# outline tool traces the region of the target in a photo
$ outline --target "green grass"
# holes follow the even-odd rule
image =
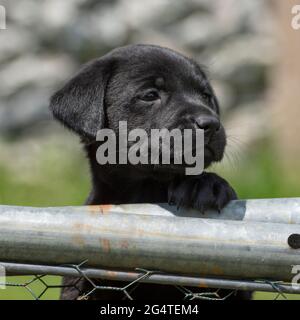
[[[296,168],[283,168],[280,164],[271,145],[266,142],[262,142],[261,144],[257,145],[255,149],[249,150],[242,160],[243,161],[236,161],[226,166],[220,165],[216,165],[214,170],[228,180],[237,192],[240,199],[265,198],[300,197],[300,166]]]
[[[39,153],[33,165],[25,168],[20,165],[19,170],[12,166],[3,163],[0,167],[0,204],[31,206],[48,206],[81,205],[87,196],[89,188],[89,176],[86,161],[82,154],[72,153],[61,146],[53,148],[47,148],[47,152]],[[293,197],[300,196],[300,192],[298,180],[300,176],[300,170],[294,168],[291,175],[284,174],[269,144],[264,143],[249,151],[246,159],[233,166],[216,166],[214,169],[230,182],[236,190],[240,198],[260,198]],[[0,290],[0,299],[32,299],[30,293],[23,287],[8,287],[4,290]],[[42,299],[57,299],[59,295],[59,289],[52,288],[47,291]],[[60,277],[46,276],[45,280],[48,284],[57,285],[62,281]],[[255,299],[273,299],[277,295],[265,293],[255,293]],[[41,283],[35,282],[31,286],[35,293],[39,294],[44,288]],[[31,277],[13,277],[8,279],[13,283],[23,283]],[[300,299],[300,296],[292,295],[286,295],[290,299]],[[285,178],[288,176],[293,178]]]
[[[58,160],[50,151],[47,156],[43,156],[44,159],[40,159],[37,167],[33,169],[32,179],[24,178],[22,172],[16,172],[10,168],[5,167],[0,165],[0,203],[8,205],[37,206],[53,206],[76,205],[82,205],[87,197],[89,189],[89,175],[85,159],[83,157],[78,159],[71,157]]]
[[[60,290],[57,286],[61,285],[61,277],[53,276],[46,276],[42,278],[45,283],[44,284],[38,280],[32,281],[35,278],[32,276],[19,276],[15,277],[7,277],[6,280],[7,284],[5,289],[0,289],[0,300],[32,300],[39,297],[42,293],[41,300],[58,300],[59,298]],[[25,286],[25,284],[29,284]]]

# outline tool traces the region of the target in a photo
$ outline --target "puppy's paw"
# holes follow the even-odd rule
[[[219,211],[231,200],[237,199],[236,193],[226,180],[213,173],[205,173],[194,177],[187,177],[183,180],[179,181],[175,181],[169,186],[168,193],[168,200],[169,204],[178,206],[176,208],[183,207],[192,208],[200,210],[203,214],[208,209],[214,209]]]

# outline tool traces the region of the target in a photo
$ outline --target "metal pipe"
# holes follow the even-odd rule
[[[300,285],[294,284],[293,286],[283,283],[279,283],[273,284],[266,281],[247,281],[212,278],[194,277],[170,274],[151,273],[146,277],[141,277],[145,273],[134,271],[128,272],[112,270],[86,268],[80,267],[81,272],[85,274],[85,276],[91,279],[96,278],[107,280],[114,280],[131,282],[140,278],[139,282],[146,283],[151,283],[171,285],[175,285],[188,286],[200,288],[215,288],[226,289],[243,290],[256,291],[275,292],[290,293],[295,294],[300,292]],[[38,265],[33,265],[9,263],[0,263],[6,270],[7,275],[40,275],[44,274],[77,277],[81,275],[75,267]]]
[[[300,265],[300,251],[289,247],[287,240],[291,234],[300,233],[300,228],[299,224],[250,222],[246,221],[234,221],[157,215],[129,214],[110,212],[111,206],[105,206],[87,207],[78,209],[64,208],[30,208],[1,206],[0,211],[0,261],[55,265],[69,263],[79,263],[87,258],[89,267],[132,269],[136,267],[175,273],[237,278],[272,279],[290,282],[295,275],[291,273],[292,265]],[[291,211],[288,206],[286,210]]]
[[[241,200],[231,201],[220,213],[212,210],[208,211],[203,214],[196,210],[183,208],[177,209],[176,207],[165,204],[136,204],[91,206],[90,209],[100,213],[103,211],[106,213],[125,213],[132,214],[155,215],[171,216],[192,217],[200,217],[208,219],[247,221],[268,222],[277,223],[300,224],[300,198],[282,198],[280,199],[261,199]],[[85,211],[87,207],[82,207],[67,207],[68,210],[75,211]],[[60,208],[55,207],[47,209],[51,210],[66,210],[66,207]],[[37,207],[35,210],[39,210]]]
[[[102,213],[126,213],[131,214],[156,215],[186,217],[199,217],[209,219],[247,221],[268,222],[277,223],[300,224],[300,198],[279,198],[277,199],[261,199],[239,200],[231,201],[220,213],[215,211],[209,210],[203,214],[196,210],[183,208],[177,208],[164,203],[165,204],[134,204],[112,205],[103,205],[67,207],[54,207],[48,208],[46,210],[66,212],[66,210],[74,212],[86,212],[86,210]],[[23,207],[23,210],[32,211],[40,211],[40,208],[27,207]],[[0,206],[1,210],[14,210],[15,207],[11,206]]]

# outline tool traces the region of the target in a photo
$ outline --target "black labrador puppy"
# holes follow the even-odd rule
[[[104,56],[88,63],[61,89],[52,96],[50,106],[54,116],[66,126],[80,136],[89,159],[92,176],[92,190],[85,204],[156,203],[168,202],[180,206],[196,208],[202,211],[211,208],[220,210],[231,200],[236,198],[235,192],[227,182],[216,174],[203,172],[199,175],[186,176],[182,165],[163,165],[99,164],[96,155],[100,142],[96,141],[97,131],[108,127],[118,134],[119,130],[119,121],[127,121],[128,130],[141,128],[147,131],[156,128],[200,129],[204,130],[204,165],[206,169],[211,163],[222,160],[226,142],[225,131],[219,119],[219,108],[216,96],[203,70],[192,60],[172,50],[152,45],[130,45],[116,49]],[[164,297],[181,298],[179,291],[170,286],[142,284],[132,293],[134,297],[147,299]],[[62,299],[75,299],[83,292],[89,291],[89,283],[82,281],[75,287],[64,288],[62,295]],[[90,296],[91,299],[104,299],[121,298],[120,293],[113,291],[100,291]],[[78,280],[65,278],[63,283],[70,286]],[[114,282],[102,282],[102,284],[114,285]]]

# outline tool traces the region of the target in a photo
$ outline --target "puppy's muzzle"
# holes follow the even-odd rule
[[[201,116],[195,119],[195,124],[197,128],[204,130],[205,144],[208,144],[210,141],[213,135],[215,135],[220,129],[221,125],[219,119],[213,116],[205,115],[206,116]]]

